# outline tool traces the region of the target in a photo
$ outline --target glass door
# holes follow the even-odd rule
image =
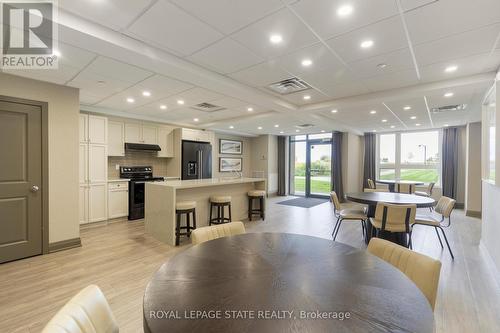
[[[332,155],[332,147],[331,143],[327,143],[311,141],[308,141],[307,146],[306,162],[305,193],[306,197],[322,197],[329,196],[331,189],[331,167],[332,163],[331,159]]]

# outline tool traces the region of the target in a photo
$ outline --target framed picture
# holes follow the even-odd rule
[[[219,171],[222,172],[241,172],[242,170],[242,158],[241,158],[220,157],[219,160]]]
[[[242,141],[220,139],[219,142],[219,153],[222,154],[236,154],[241,155],[242,153]]]

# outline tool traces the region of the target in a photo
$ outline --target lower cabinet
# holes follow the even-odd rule
[[[92,184],[80,185],[80,202],[79,206],[80,212],[80,224],[84,224],[89,223],[103,221],[107,220],[107,183],[99,183],[97,184]]]
[[[108,184],[108,219],[123,217],[128,215],[128,182],[114,182]]]

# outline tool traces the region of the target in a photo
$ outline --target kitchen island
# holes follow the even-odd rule
[[[159,182],[148,182],[145,186],[145,231],[156,239],[173,246],[175,245],[175,227],[176,215],[175,208],[176,202],[185,201],[196,201],[197,227],[203,227],[208,225],[210,205],[209,197],[216,195],[231,196],[232,200],[231,202],[232,216],[233,221],[237,221],[246,220],[248,213],[248,201],[247,192],[251,190],[266,190],[266,180],[261,178],[212,178],[214,179],[182,180]]]

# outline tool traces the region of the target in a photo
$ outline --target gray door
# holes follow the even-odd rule
[[[0,263],[35,255],[42,254],[42,192],[41,188],[42,180],[42,107],[38,106],[7,101],[0,97]]]

